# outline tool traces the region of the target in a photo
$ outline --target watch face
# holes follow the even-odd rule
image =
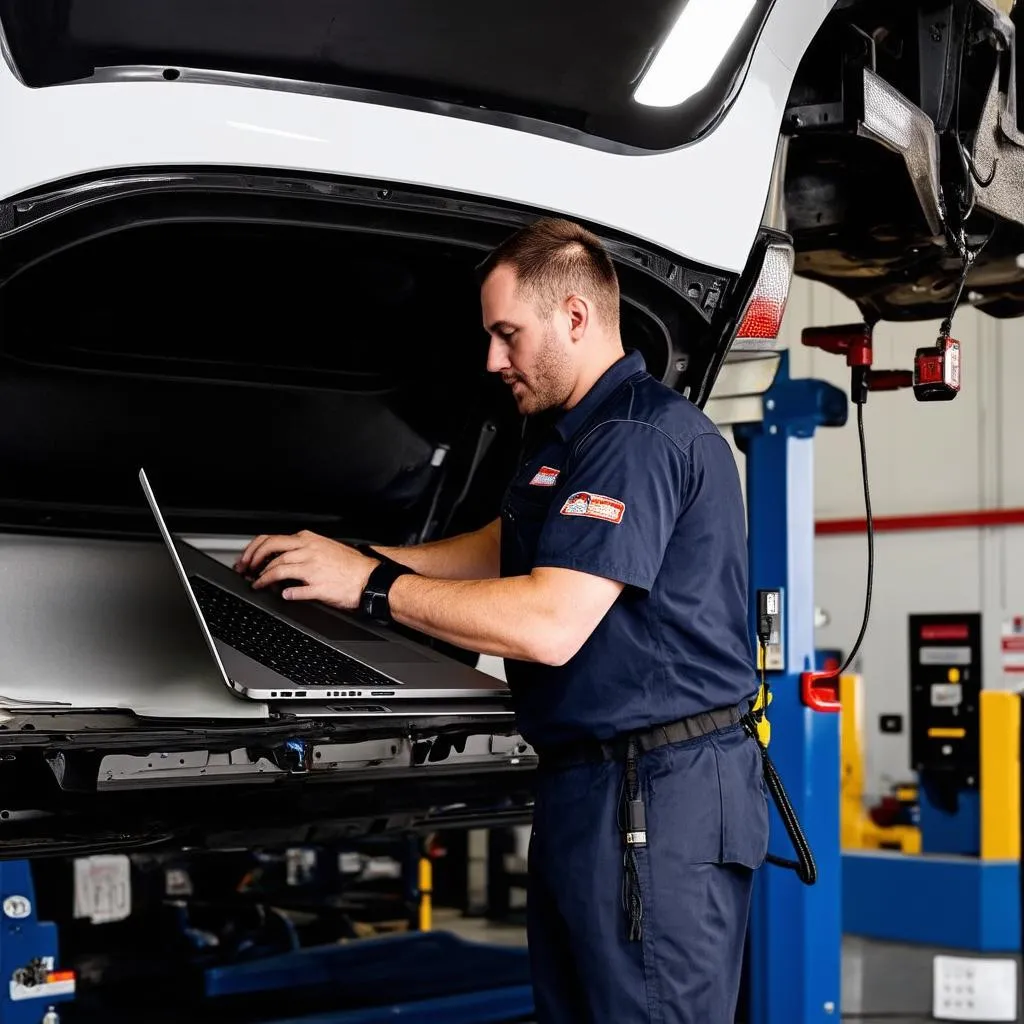
[[[368,587],[363,596],[363,609],[368,616],[382,622],[390,622],[390,610],[386,592]]]

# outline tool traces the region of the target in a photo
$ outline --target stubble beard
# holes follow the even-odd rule
[[[528,383],[516,374],[513,384],[517,381],[521,382],[521,388],[512,390],[520,415],[533,415],[562,406],[572,392],[571,371],[568,357],[559,344],[553,328],[548,328]]]

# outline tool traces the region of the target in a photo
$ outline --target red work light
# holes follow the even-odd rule
[[[915,360],[913,385],[915,396],[918,401],[937,401],[952,400],[958,394],[960,387],[960,346],[957,340],[947,337],[941,337],[935,346],[917,349]]]

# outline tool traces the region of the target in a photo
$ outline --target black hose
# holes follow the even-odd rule
[[[757,731],[757,723],[753,712],[748,712],[742,720],[748,735],[757,743],[762,759],[764,778],[798,859],[794,861],[769,853],[765,857],[767,863],[794,871],[804,884],[813,885],[817,879],[817,870],[812,851],[780,777],[768,752]],[[767,713],[768,691],[765,674],[765,665],[767,656],[766,643],[762,638],[761,676],[762,714]]]
[[[789,800],[782,782],[772,761],[765,748],[761,747],[765,778],[772,796],[798,857],[797,861],[782,858],[770,853],[766,855],[766,861],[771,864],[795,871],[801,882],[809,886],[815,884],[817,877],[817,869],[810,846]]]
[[[835,672],[836,677],[843,675],[853,662],[859,651],[866,634],[870,619],[874,571],[874,527],[869,480],[866,439],[864,425],[863,404],[857,404],[857,420],[866,523],[867,545],[867,575],[865,591],[865,602],[860,632],[842,667]]]

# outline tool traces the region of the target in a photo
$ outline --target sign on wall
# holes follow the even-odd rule
[[[1024,688],[1024,616],[1016,616],[1003,621],[1001,641],[1001,661],[1004,686],[1014,689]]]

